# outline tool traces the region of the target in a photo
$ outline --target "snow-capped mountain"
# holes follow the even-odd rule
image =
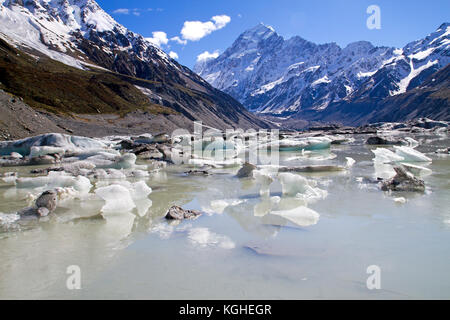
[[[214,88],[192,71],[173,60],[163,51],[140,35],[133,32],[118,23],[93,0],[0,0],[0,38],[19,49],[36,57],[46,56],[70,66],[85,70],[92,69],[110,71],[130,77],[121,79],[132,83],[155,104],[170,108],[191,120],[197,119],[219,127],[227,127],[241,122],[243,126],[264,125],[234,99]],[[135,79],[151,80],[146,82]]]
[[[152,56],[156,55],[166,63],[171,64],[172,62],[168,55],[139,35],[128,30],[118,23],[93,0],[0,0],[0,32],[5,38],[20,46],[36,50],[54,59],[73,66],[81,68],[88,66],[96,61],[88,61],[91,57],[83,49],[83,40],[89,40],[94,42],[107,54],[117,51],[135,54],[145,62],[156,63],[158,59],[152,60]]]
[[[240,35],[233,45],[217,58],[203,61],[195,66],[194,70],[215,87],[230,94],[252,111],[274,114],[297,114],[304,111],[323,112],[332,104],[369,97],[380,99],[401,94],[418,86],[430,75],[448,65],[450,58],[450,25],[446,23],[424,39],[410,43],[402,49],[386,47],[374,47],[371,43],[364,41],[352,43],[343,48],[334,43],[317,45],[297,36],[287,40],[277,34],[272,27],[260,24]]]

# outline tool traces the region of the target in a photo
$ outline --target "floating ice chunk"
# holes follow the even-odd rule
[[[115,159],[113,167],[116,169],[131,169],[136,167],[135,162],[136,164],[137,157],[135,154],[131,153],[127,153]]]
[[[397,197],[399,198],[395,198],[393,199],[395,203],[401,204],[405,204],[407,202],[406,198],[402,197]]]
[[[15,185],[18,177],[16,172],[8,172],[3,175],[2,181],[3,181],[8,185]]]
[[[80,193],[88,193],[92,186],[89,179],[85,177],[81,176],[74,177],[68,175],[64,172],[51,172],[46,176],[42,177],[26,178],[21,178],[17,179],[17,188],[22,189],[34,189],[39,188],[49,190],[47,189],[63,188],[72,187]]]
[[[404,157],[391,151],[391,150],[384,148],[378,148],[374,150],[371,151],[375,154],[374,162],[383,164],[384,163],[390,163],[402,161],[404,160]]]
[[[406,170],[416,176],[424,177],[432,174],[432,170],[424,167],[415,165],[408,163],[404,163],[402,164],[406,169]]]
[[[261,186],[260,189],[260,195],[263,196],[269,196],[270,194],[270,186],[274,180],[269,172],[265,170],[254,170],[253,172],[253,176],[257,183]]]
[[[291,157],[286,159],[286,161],[291,161],[307,159],[309,160],[320,161],[332,160],[336,158],[338,156],[337,155],[330,152],[324,152],[323,150],[315,151],[308,151],[302,150],[302,154],[301,156],[297,156]]]
[[[28,138],[14,141],[10,141],[0,142],[0,155],[8,155],[14,152],[16,152],[24,156],[29,155],[32,147],[55,147],[63,149],[65,151],[79,151],[93,149],[104,149],[108,147],[104,142],[95,139],[84,137],[73,136],[55,133],[49,133],[51,134],[46,134]]]
[[[10,156],[10,158],[17,159],[22,159],[23,157],[22,155],[16,152],[12,152]]]
[[[259,147],[261,148],[265,148],[269,147],[274,148],[278,147],[280,151],[299,151],[304,150],[308,151],[315,150],[329,149],[331,145],[332,140],[326,137],[307,137],[309,138],[290,139],[286,139],[274,141],[268,144],[264,144]]]
[[[426,156],[422,153],[416,150],[409,147],[403,146],[394,146],[397,155],[404,158],[404,159],[400,161],[411,162],[432,162],[432,159]]]
[[[217,233],[212,232],[207,228],[191,228],[188,234],[188,238],[190,242],[201,247],[205,247],[209,246],[218,247],[225,249],[231,249],[235,248],[235,244],[232,240],[225,236],[216,234]]]
[[[66,150],[64,148],[56,147],[45,146],[39,147],[33,146],[35,147],[31,147],[30,154],[30,158],[39,157],[47,155],[60,154],[64,154]]]
[[[107,203],[101,209],[103,213],[125,212],[130,212],[136,206],[131,196],[130,191],[126,188],[120,185],[110,185],[110,186],[99,188],[95,190],[95,193]]]
[[[353,165],[357,162],[352,158],[350,157],[346,157],[346,168],[350,168],[354,166]]]
[[[375,178],[380,178],[385,180],[393,178],[396,174],[396,173],[393,166],[391,165],[378,162],[375,162],[374,165],[375,172],[374,175]]]
[[[407,141],[408,145],[408,147],[413,148],[417,148],[415,147],[419,146],[419,142],[414,139],[409,137],[404,137],[405,141]]]
[[[300,206],[291,210],[279,211],[272,211],[271,214],[280,216],[292,222],[297,225],[304,227],[314,225],[318,223],[320,216],[317,212],[304,206]]]
[[[97,179],[104,180],[120,180],[128,178],[122,170],[110,169],[105,170],[103,169],[98,169],[93,172],[93,177]]]
[[[138,170],[133,170],[127,173],[128,178],[129,177],[138,178],[140,179],[149,177],[150,175],[148,171]]]
[[[279,173],[278,177],[282,186],[282,191],[284,195],[291,196],[296,196],[296,197],[309,202],[326,198],[328,192],[316,187],[317,183],[315,181],[306,179],[305,177],[299,175],[288,173]]]
[[[56,188],[55,189],[59,201],[64,201],[64,200],[76,198],[78,196],[78,192],[73,187],[59,188],[60,187]]]
[[[20,216],[17,214],[16,213],[12,214],[5,214],[0,212],[0,226],[8,227],[9,226],[20,219]]]
[[[152,193],[152,189],[143,181],[135,182],[137,183],[132,183],[128,181],[113,181],[113,182],[105,180],[106,181],[100,181],[96,183],[96,188],[100,188],[113,185],[120,186],[127,189],[130,195],[133,200],[139,200],[148,199],[148,196]]]
[[[244,162],[243,160],[239,158],[235,158],[235,159],[224,160],[220,160],[216,161],[211,159],[190,159],[188,163],[190,165],[203,167],[201,166],[211,166],[215,168],[231,168],[239,166],[242,166]]]
[[[152,193],[152,189],[143,181],[140,181],[135,183],[131,184],[129,188],[131,196],[134,200],[137,200],[148,199],[148,196]]]

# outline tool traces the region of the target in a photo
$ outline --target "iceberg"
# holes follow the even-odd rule
[[[282,186],[283,195],[294,196],[307,202],[309,202],[326,198],[328,194],[327,191],[321,189],[317,187],[317,183],[313,180],[309,180],[302,176],[290,173],[279,173],[278,177]]]
[[[416,176],[424,177],[432,174],[432,170],[424,167],[408,163],[402,163],[402,164],[406,169],[409,172]]]
[[[354,166],[353,165],[357,162],[352,158],[350,157],[346,157],[346,168],[350,168]]]
[[[388,149],[384,148],[378,148],[376,149],[371,151],[375,154],[374,162],[377,163],[383,164],[397,162],[405,160],[403,159],[405,158],[400,155],[395,153]]]
[[[56,133],[50,133],[14,141],[8,141],[0,142],[0,156],[9,155],[13,152],[19,153],[20,155],[25,156],[30,155],[32,147],[56,147],[59,151],[63,150],[64,152],[71,151],[75,152],[92,149],[104,149],[108,147],[104,142],[90,138]],[[35,149],[45,153],[44,149]]]
[[[422,153],[412,148],[404,146],[394,146],[397,155],[404,158],[400,161],[411,162],[432,162],[432,159],[426,156]]]

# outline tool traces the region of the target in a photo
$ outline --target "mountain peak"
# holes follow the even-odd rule
[[[244,37],[248,37],[260,39],[266,39],[273,35],[277,35],[273,27],[266,25],[265,24],[261,22],[254,27],[250,29],[249,29],[242,34]]]
[[[443,30],[448,28],[449,26],[450,28],[450,24],[449,22],[445,22],[443,23],[439,26],[438,30]]]

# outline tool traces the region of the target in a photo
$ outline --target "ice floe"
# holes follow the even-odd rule
[[[311,226],[317,224],[319,220],[320,216],[317,212],[305,206],[301,206],[290,210],[278,211],[272,211],[270,214],[280,216],[292,222],[297,225],[304,227]]]

